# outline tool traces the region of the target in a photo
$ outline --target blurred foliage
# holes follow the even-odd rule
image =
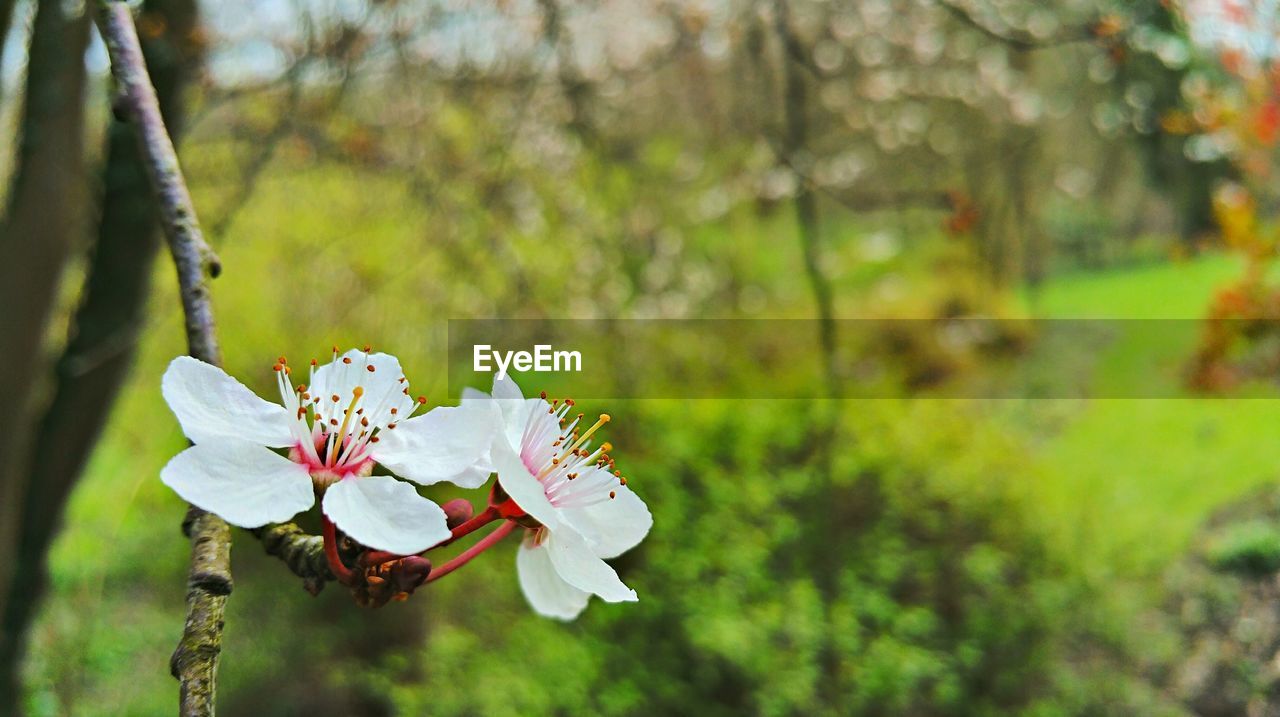
[[[232,3],[209,13],[247,12],[219,39],[182,153],[198,206],[227,268],[213,289],[229,370],[268,396],[273,358],[368,343],[400,355],[416,390],[446,405],[446,317],[796,318],[814,315],[790,202],[802,182],[818,189],[822,269],[840,317],[1073,316],[1198,318],[1215,285],[1239,269],[1237,257],[1211,255],[1170,263],[1200,231],[1213,182],[1230,174],[1217,126],[1195,107],[1209,70],[1164,2],[796,2],[790,17],[802,54],[783,56],[772,8],[754,3],[599,4],[568,12],[556,44],[532,3],[306,4],[284,29]],[[237,533],[220,702],[226,714],[1029,714],[1182,714],[1183,697],[1162,680],[1182,644],[1164,616],[1163,568],[1179,559],[1209,512],[1275,477],[1280,450],[1267,436],[1277,417],[1267,401],[871,401],[852,402],[636,401],[607,406],[617,457],[657,517],[652,537],[615,564],[642,597],[638,605],[593,605],[569,626],[533,617],[516,589],[510,544],[402,604],[359,611],[336,589],[311,598],[247,536]],[[172,280],[162,266],[137,370],[77,493],[53,556],[54,592],[33,635],[28,702],[34,715],[167,713],[177,690],[163,667],[181,619],[186,544],[177,537],[181,503],[154,478],[183,440],[159,396],[157,376],[183,346]],[[791,157],[777,148],[778,62],[800,62],[812,87],[811,146]],[[875,338],[907,376],[950,378],[986,356],[954,356],[915,336]],[[1094,380],[1134,375],[1132,345],[1100,350]],[[1223,561],[1268,562],[1269,536],[1245,535],[1222,548]],[[233,47],[267,55],[272,72],[231,81]],[[1035,285],[1020,295],[1007,287],[1018,276]]]
[[[1280,671],[1275,656],[1280,653],[1280,626],[1274,606],[1280,595],[1277,571],[1280,567],[1280,538],[1275,529],[1280,499],[1273,485],[1251,493],[1216,512],[1196,537],[1189,554],[1174,566],[1167,581],[1168,596],[1162,612],[1177,634],[1178,648],[1174,658],[1153,673],[1171,692],[1200,715],[1272,714],[1280,707]]]
[[[643,597],[638,605],[592,605],[581,621],[565,626],[530,614],[515,585],[510,545],[405,603],[374,612],[355,609],[338,590],[313,599],[249,538],[239,533],[234,556],[238,587],[230,605],[221,702],[231,714],[358,714],[487,712],[517,706],[522,713],[886,712],[1075,714],[1093,705],[1162,703],[1137,675],[1115,669],[1113,651],[1128,655],[1133,609],[1115,572],[1095,582],[1098,567],[1130,564],[1139,544],[1175,554],[1180,534],[1225,496],[1269,477],[1266,459],[1240,446],[1265,425],[1266,405],[1253,415],[1223,406],[1214,435],[1234,436],[1232,445],[1199,443],[1202,406],[1155,401],[1146,415],[1115,405],[1060,413],[1066,426],[1046,422],[1052,403],[1035,403],[1038,423],[1023,427],[1025,416],[967,403],[881,400],[851,403],[644,401],[607,406],[617,455],[658,518],[652,538],[616,564]],[[442,308],[464,315],[507,300],[497,279],[469,305],[443,291],[455,269],[449,244],[423,240],[431,224],[394,182],[361,176],[366,192],[346,192],[351,177],[281,164],[259,187],[264,199],[239,216],[242,231],[219,247],[229,271],[215,288],[229,367],[266,396],[277,354],[366,340],[401,355],[415,387],[444,402]],[[149,714],[167,710],[175,687],[162,669],[181,611],[182,585],[186,546],[176,538],[180,503],[153,478],[182,442],[160,399],[154,377],[181,347],[172,283],[162,267],[153,321],[136,376],[75,500],[53,558],[57,590],[38,627],[28,671],[35,714]],[[1205,277],[1195,291],[1177,266],[1048,287],[1039,299],[1045,311],[1076,316],[1098,297],[1135,286],[1134,312],[1172,310],[1159,286],[1182,286],[1192,308],[1227,267],[1217,260],[1190,268]],[[765,217],[754,235],[746,218],[728,218],[701,241],[741,246],[742,275],[759,277],[763,296],[782,295],[795,258],[764,233],[789,231]],[[914,251],[859,279],[867,287],[906,281],[906,314],[948,294],[938,280],[938,254]],[[1147,499],[1168,495],[1139,514],[1113,485],[1117,476],[1149,476],[1154,452],[1163,453],[1164,488],[1127,484]],[[539,276],[561,271],[562,252],[520,254]],[[374,243],[351,238],[349,217],[361,217]],[[1206,469],[1234,481],[1196,489]],[[834,420],[829,448],[812,428]],[[1204,462],[1237,455],[1241,464],[1210,469]],[[770,310],[786,316],[793,299],[770,299]],[[1153,542],[1150,531],[1164,523],[1178,528]],[[294,282],[277,281],[281,265],[292,267]],[[1134,439],[1145,425],[1161,442]]]
[[[1251,383],[1274,384],[1280,372],[1280,289],[1276,285],[1273,271],[1276,253],[1276,230],[1259,218],[1255,197],[1242,185],[1227,185],[1217,192],[1214,203],[1224,243],[1243,258],[1244,268],[1240,276],[1217,289],[1209,305],[1200,343],[1190,361],[1188,381],[1193,388],[1204,391],[1224,391]]]
[[[645,596],[635,610],[599,609],[569,631],[526,614],[502,621],[451,611],[425,652],[430,669],[425,686],[395,692],[404,712],[485,713],[510,705],[522,712],[757,714],[987,713],[1025,708],[1054,692],[1047,686],[1062,609],[1069,597],[1051,558],[1009,517],[1011,501],[999,476],[1018,464],[999,432],[973,433],[949,409],[885,402],[855,410],[842,408],[842,427],[833,439],[840,448],[829,479],[814,459],[822,451],[808,427],[826,404],[675,402],[649,406],[622,438],[624,447],[642,435],[664,439],[629,469],[650,477],[645,495],[659,519],[653,536],[621,565]],[[445,587],[466,595],[483,580],[500,582],[510,566],[498,564],[473,583]],[[944,468],[935,457],[964,450],[971,458]],[[924,423],[934,427],[927,437],[916,436],[910,427]],[[526,666],[514,674],[507,662],[517,654]]]
[[[1219,538],[1219,542],[1210,548],[1208,557],[1211,564],[1217,569],[1236,572],[1246,575],[1263,576],[1280,570],[1280,533],[1273,524],[1261,522],[1240,524]]]
[[[884,402],[842,405],[828,469],[811,429],[824,404],[639,402],[607,408],[617,419],[610,439],[659,519],[652,538],[617,564],[644,597],[639,605],[593,605],[583,620],[568,627],[533,617],[516,589],[509,550],[476,563],[413,600],[372,613],[356,609],[336,590],[314,600],[242,535],[236,549],[237,592],[230,603],[222,702],[232,714],[349,713],[490,711],[514,703],[524,712],[764,711],[778,713],[858,705],[860,710],[1028,706],[1052,694],[1044,688],[1071,583],[1055,583],[1062,571],[1014,517],[1017,452],[996,428],[974,435],[972,421],[939,408]],[[495,278],[486,292],[446,294],[452,246],[420,239],[429,226],[392,182],[365,175],[361,193],[323,166],[301,173],[283,164],[280,177],[265,178],[237,236],[219,247],[228,270],[215,289],[229,368],[265,394],[275,354],[342,342],[371,342],[401,354],[416,388],[443,398],[443,311],[484,314],[512,297]],[[54,556],[55,596],[37,630],[30,669],[34,713],[145,714],[167,710],[174,686],[161,668],[181,607],[181,593],[153,587],[181,584],[185,550],[174,522],[143,517],[181,514],[178,502],[153,476],[182,442],[158,395],[154,377],[181,346],[171,280],[158,282],[156,314],[136,377],[76,499]],[[789,270],[773,262],[786,253],[743,249],[744,274],[774,283]],[[540,276],[569,271],[563,252],[529,252],[522,257]],[[353,241],[345,227],[352,217],[363,218],[367,242]],[[292,267],[292,282],[276,281],[281,266]]]

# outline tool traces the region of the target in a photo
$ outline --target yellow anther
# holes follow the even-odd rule
[[[601,415],[598,421],[580,436],[570,448],[571,450],[575,449],[581,445],[599,428],[612,419],[608,414],[601,414]]]

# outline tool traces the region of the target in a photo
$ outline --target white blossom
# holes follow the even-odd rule
[[[339,357],[335,348],[333,362],[319,367],[312,361],[309,384],[293,386],[290,369],[282,358],[275,366],[282,405],[265,401],[219,368],[189,357],[174,358],[162,379],[162,393],[193,446],[173,458],[161,472],[161,480],[191,504],[217,514],[233,525],[249,528],[286,520],[310,508],[321,493],[323,513],[351,538],[368,547],[400,554],[418,553],[450,537],[444,512],[408,484],[389,476],[371,475],[375,464],[422,485],[448,481],[470,488],[482,486],[489,472],[477,467],[492,440],[493,421],[483,412],[441,406],[419,416],[411,415],[425,401],[412,399],[398,360],[389,354],[352,350]]]
[[[544,398],[525,399],[511,378],[495,379],[492,396],[469,389],[463,396],[463,408],[498,420],[498,436],[490,450],[490,461],[502,489],[538,526],[527,529],[517,555],[517,572],[522,591],[533,608],[542,615],[567,620],[577,617],[593,594],[609,602],[636,601],[636,595],[604,560],[618,556],[642,541],[652,525],[652,517],[645,503],[626,485],[627,480],[613,470],[607,443],[591,450],[590,436],[610,419],[607,415],[579,434],[581,416],[569,416],[573,401],[550,403]]]

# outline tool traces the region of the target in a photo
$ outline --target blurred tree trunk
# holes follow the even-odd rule
[[[16,5],[16,0],[0,0],[0,77],[3,77],[3,51],[6,39],[10,28],[12,24],[13,13]],[[3,87],[0,85],[0,99],[3,99]]]
[[[808,161],[809,151],[808,91],[805,77],[796,59],[808,55],[791,28],[787,4],[780,0],[774,4],[775,20],[782,45],[783,110],[784,114],[783,150],[786,160],[796,171],[797,184],[793,200],[804,268],[817,310],[822,366],[828,396],[838,396],[835,360],[835,326],[833,293],[822,262],[820,222],[815,191],[806,168],[796,168],[796,162]]]
[[[1033,284],[1043,278],[1048,250],[1037,222],[1038,208],[1034,201],[1038,189],[1035,166],[1039,148],[1035,131],[1024,127],[999,127],[988,142],[977,143],[966,164],[966,184],[979,209],[978,221],[972,238],[975,254],[982,270],[995,288],[1011,287],[1024,279]],[[992,146],[999,148],[993,153],[987,148]]]
[[[134,133],[125,121],[112,120],[107,136],[106,158],[101,180],[103,193],[95,247],[78,308],[70,327],[66,348],[55,368],[56,384],[51,402],[37,425],[29,458],[23,461],[26,490],[19,496],[16,547],[11,564],[14,568],[0,623],[0,695],[17,695],[19,670],[27,633],[47,586],[46,556],[71,489],[95,443],[132,360],[149,290],[154,258],[159,247],[158,216]],[[146,58],[167,125],[174,131],[182,124],[181,94],[201,58],[196,36],[197,8],[194,0],[149,0],[138,23]]]
[[[1009,202],[1009,225],[1005,240],[1006,247],[1005,260],[998,268],[997,280],[1001,286],[1016,285],[1030,275],[1029,271],[1038,257],[1033,256],[1034,235],[1038,230],[1035,213],[1032,209],[1033,195],[1038,188],[1035,184],[1034,166],[1037,155],[1037,135],[1035,131],[1024,127],[1013,127],[1008,130],[1007,142],[1004,153],[1004,180]]]
[[[0,372],[0,396],[4,397],[6,410],[0,413],[0,564],[6,572],[12,564],[18,500],[25,477],[21,457],[31,436],[31,407],[43,364],[42,347],[61,276],[76,237],[81,230],[86,198],[83,167],[85,66],[84,57],[90,21],[80,6],[55,0],[39,0],[30,41],[27,82],[19,128],[18,151],[6,215],[0,222],[0,305],[4,312],[5,371]],[[8,583],[3,572],[0,576],[0,588]]]
[[[1040,153],[1040,132],[1035,128],[1007,120],[994,128],[987,142],[974,142],[974,152],[968,161],[970,194],[976,198],[980,211],[975,236],[979,256],[994,287],[1010,287],[1023,281],[1035,285],[1042,279],[1048,259],[1044,238],[1038,224],[1038,207],[1035,199],[1041,189],[1036,170]],[[1035,71],[1032,54],[1024,52],[1009,52],[1009,65],[1022,76],[1033,76]]]

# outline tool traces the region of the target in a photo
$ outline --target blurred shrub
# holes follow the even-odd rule
[[[1232,526],[1207,548],[1208,561],[1215,569],[1237,573],[1248,576],[1263,576],[1280,570],[1280,529],[1271,523],[1256,521]]]
[[[1167,602],[1162,617],[1181,639],[1169,660],[1157,664],[1153,671],[1170,695],[1198,715],[1221,716],[1248,714],[1271,715],[1280,711],[1280,616],[1275,607],[1280,598],[1280,534],[1274,526],[1280,515],[1280,492],[1271,486],[1220,510],[1201,532],[1188,556],[1170,571]]]
[[[1019,518],[1016,498],[1004,477],[1021,458],[1004,434],[984,428],[969,409],[946,403],[877,401],[855,404],[771,402],[646,402],[613,410],[627,433],[613,436],[619,458],[657,518],[654,532],[640,548],[617,562],[622,576],[641,593],[638,605],[611,606],[594,602],[580,621],[566,626],[531,616],[516,596],[509,554],[438,584],[424,658],[425,682],[389,686],[403,713],[638,714],[1000,714],[1029,710],[1060,697],[1055,681],[1066,672],[1059,639],[1074,586]]]
[[[1244,259],[1243,271],[1237,279],[1219,288],[1209,303],[1200,341],[1189,363],[1187,377],[1188,386],[1196,391],[1219,392],[1252,384],[1274,383],[1280,372],[1280,291],[1272,277],[1277,251],[1275,229],[1259,218],[1256,198],[1241,185],[1224,185],[1214,195],[1214,209],[1226,246]]]
[[[236,537],[237,591],[230,608],[221,691],[224,712],[261,715],[484,714],[1076,714],[1094,696],[1063,636],[1080,633],[1079,582],[1043,547],[1018,492],[1033,462],[1020,444],[972,405],[952,402],[647,402],[607,406],[619,462],[658,519],[650,540],[614,564],[642,598],[638,605],[593,604],[581,620],[566,626],[531,615],[516,586],[511,543],[407,602],[370,613],[354,609],[336,589],[313,600],[251,541]],[[811,315],[789,222],[740,205],[699,228],[688,228],[680,197],[646,195],[665,184],[619,170],[622,163],[584,160],[547,171],[514,148],[509,161],[492,161],[486,132],[465,113],[436,113],[472,176],[398,182],[383,172],[277,156],[238,217],[233,213],[218,247],[234,276],[214,287],[230,368],[262,390],[277,353],[366,341],[400,352],[417,388],[442,395],[443,316],[559,316]],[[131,390],[78,496],[53,564],[57,583],[30,665],[36,714],[154,714],[172,703],[172,684],[163,667],[181,611],[185,547],[168,517],[181,515],[180,501],[153,478],[182,442],[159,397],[155,378],[181,346],[171,282],[159,282],[159,312]],[[922,316],[947,318],[983,310],[966,262],[951,261],[945,283],[935,263]],[[662,177],[678,161],[655,139],[641,168]],[[714,190],[697,177],[675,188],[684,199]],[[195,186],[202,207],[226,189],[210,181]],[[870,280],[851,270],[832,273],[837,282]],[[210,154],[206,176],[228,176]]]
[[[1044,212],[1044,228],[1051,241],[1056,256],[1060,263],[1070,267],[1090,269],[1104,268],[1115,259],[1112,255],[1116,251],[1115,227],[1099,206],[1084,211],[1078,202],[1056,202],[1049,205]]]

